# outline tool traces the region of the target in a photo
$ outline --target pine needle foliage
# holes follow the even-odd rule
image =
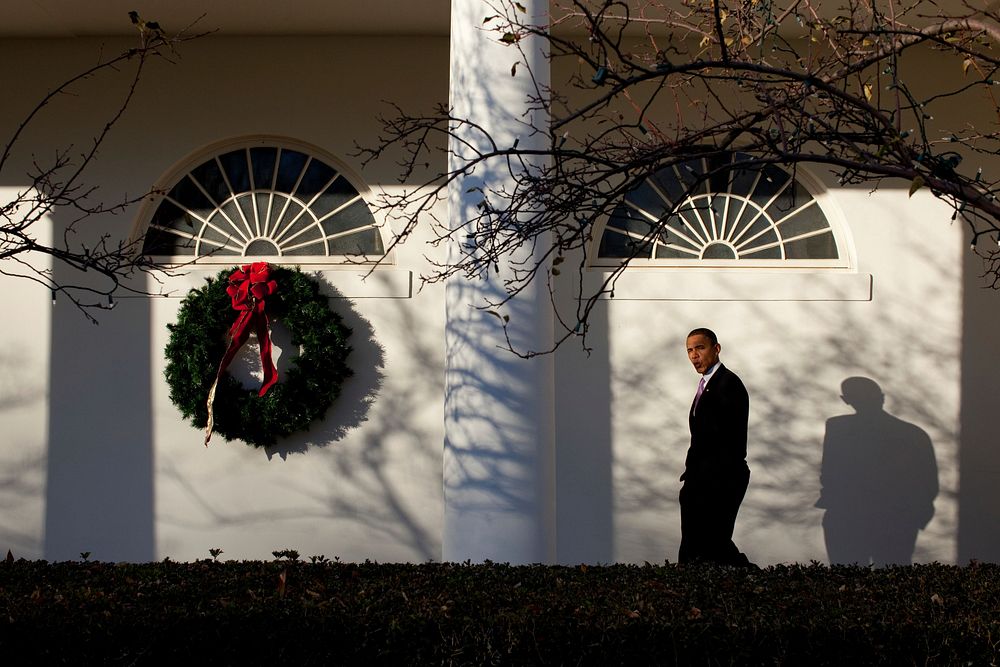
[[[271,277],[279,284],[277,293],[267,298],[267,313],[270,321],[279,320],[291,334],[291,342],[299,351],[287,371],[264,397],[260,397],[256,388],[246,388],[227,372],[220,380],[214,404],[215,431],[228,440],[241,440],[255,447],[271,445],[294,432],[307,430],[313,421],[321,418],[340,394],[344,381],[353,374],[346,361],[352,349],[347,341],[352,331],[343,324],[341,316],[329,307],[328,298],[321,294],[319,282],[297,269],[272,266]],[[236,316],[226,291],[229,277],[236,267],[232,267],[207,280],[204,287],[192,290],[183,301],[177,321],[169,325],[170,337],[165,350],[167,365],[165,372],[171,399],[185,417],[197,428],[205,428],[207,421],[207,397],[227,345],[226,336]]]

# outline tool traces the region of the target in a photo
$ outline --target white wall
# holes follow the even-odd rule
[[[332,301],[354,331],[351,365],[355,372],[324,422],[267,453],[216,437],[206,450],[198,431],[182,420],[166,393],[162,353],[180,298],[124,298],[93,327],[62,298],[54,308],[48,293],[39,295],[26,288],[14,308],[18,327],[4,334],[9,350],[21,349],[17,372],[35,379],[35,385],[22,387],[22,399],[38,394],[29,408],[11,404],[10,446],[3,448],[0,542],[20,556],[71,559],[85,551],[107,560],[195,559],[218,546],[231,558],[269,558],[272,550],[286,548],[331,558],[421,561],[440,557],[443,328],[442,290],[408,288],[432,251],[418,241],[398,250],[396,264],[363,285],[334,271],[326,276],[335,286],[347,284],[349,300]],[[91,174],[106,201],[145,191],[187,154],[219,140],[252,133],[284,135],[319,146],[348,162],[370,185],[394,187],[395,167],[390,161],[366,172],[352,155],[355,141],[373,141],[384,99],[407,99],[420,112],[447,98],[447,39],[274,38],[232,39],[212,37],[183,47],[176,65],[153,63],[124,119],[103,148]],[[19,91],[18,104],[4,105],[0,125],[9,128],[54,83],[94,61],[101,49],[120,49],[127,41],[15,41],[0,44],[6,62],[32,62],[32,68],[5,73],[5,89]],[[77,96],[56,101],[24,141],[19,163],[72,142],[82,147],[122,90],[123,78],[105,77],[80,86]],[[134,206],[126,214],[104,219],[101,227],[120,239],[129,235],[137,210]],[[190,277],[164,283],[167,290],[198,281]],[[42,395],[46,386],[54,387],[44,416]],[[19,170],[7,170],[4,179],[20,179]],[[412,68],[413,54],[419,52],[423,67]]]
[[[556,358],[557,555],[559,562],[674,561],[680,534],[677,492],[688,438],[686,417],[696,379],[683,353],[683,337],[692,326],[711,325],[722,338],[724,360],[742,376],[751,393],[751,486],[737,525],[737,541],[757,563],[827,560],[817,500],[825,421],[852,411],[839,398],[842,380],[859,375],[879,383],[888,413],[925,431],[934,446],[940,487],[933,520],[918,538],[914,560],[1000,559],[997,519],[1000,461],[993,423],[1000,357],[995,331],[999,294],[981,291],[962,231],[928,193],[837,188],[821,173],[843,215],[856,250],[856,271],[819,289],[803,278],[802,299],[692,301],[690,285],[725,295],[732,275],[654,271],[630,274],[631,286],[597,309],[589,357],[570,345]],[[182,421],[165,393],[162,351],[179,299],[125,299],[94,328],[62,298],[53,308],[48,292],[5,279],[9,325],[0,334],[6,357],[3,447],[0,451],[0,544],[19,556],[67,559],[89,550],[93,558],[138,560],[203,558],[216,546],[231,558],[267,558],[275,548],[352,559],[423,561],[440,557],[443,418],[443,293],[432,285],[405,298],[386,298],[394,289],[372,286],[341,306],[355,331],[354,378],[324,424],[271,453],[217,440],[206,450],[200,433]],[[354,140],[372,141],[383,98],[425,109],[447,98],[447,39],[212,38],[184,47],[177,65],[157,64],[94,166],[105,200],[143,191],[187,154],[220,139],[257,133],[286,135],[315,144],[349,162],[371,186],[395,187],[391,163],[364,170],[351,155]],[[3,71],[8,102],[0,109],[0,127],[9,128],[53,83],[91,62],[103,44],[97,40],[0,42],[0,58],[25,65]],[[54,105],[22,144],[41,157],[71,142],[81,146],[120,90],[121,80],[100,79]],[[395,274],[412,272],[415,286],[429,249],[418,236],[397,251]],[[135,212],[105,218],[102,228],[123,239],[131,230]],[[18,171],[5,172],[0,188],[19,185]],[[788,289],[780,277],[759,290]],[[857,299],[870,275],[872,298]],[[31,157],[27,150],[17,157],[22,168]]]
[[[49,364],[48,353],[52,294],[47,289],[22,278],[0,276],[0,289],[4,293],[5,324],[0,331],[0,416],[4,428],[0,455],[0,549],[28,558],[41,558],[43,553],[44,499],[46,476],[47,409]],[[0,186],[0,202],[14,201],[20,193],[17,188]],[[41,242],[51,241],[51,224],[45,219],[36,231]],[[52,264],[44,258],[34,258],[31,263],[43,270]],[[19,267],[4,267],[8,272]]]
[[[680,537],[678,493],[689,436],[686,416],[698,381],[682,349],[687,331],[707,325],[720,335],[725,363],[741,375],[751,394],[749,459],[752,481],[737,524],[735,540],[756,563],[828,561],[821,509],[817,507],[826,420],[855,411],[840,399],[842,381],[859,376],[877,383],[885,397],[884,411],[912,432],[922,431],[933,445],[938,488],[932,521],[919,533],[912,557],[915,562],[999,559],[1000,455],[990,406],[998,394],[998,344],[995,334],[1000,293],[980,289],[982,266],[969,251],[965,229],[950,221],[952,212],[924,190],[909,198],[906,183],[883,183],[875,194],[867,187],[844,188],[829,174],[813,173],[825,186],[824,203],[840,217],[856,258],[852,271],[825,276],[630,268],[592,318],[588,356],[576,349],[560,350],[557,419],[559,561],[676,561]],[[896,498],[934,488],[917,477],[918,444],[910,442],[913,458],[887,461],[882,436],[874,431],[863,438],[881,458],[865,460],[862,446],[855,473],[838,482],[847,493],[859,493],[862,478],[876,476]],[[940,127],[965,122],[979,99],[935,110]],[[929,58],[907,66],[921,69],[921,82],[934,81],[933,70],[945,77],[958,65]],[[905,510],[890,508],[888,516],[902,523]],[[858,420],[859,428],[876,429],[870,421]],[[573,306],[565,291],[562,306]]]

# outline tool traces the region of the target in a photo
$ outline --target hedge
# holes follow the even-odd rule
[[[169,660],[213,664],[327,665],[331,664],[774,665],[996,665],[1000,648],[1000,566],[984,564],[959,567],[934,564],[880,569],[811,565],[778,566],[759,571],[679,565],[529,566],[450,564],[396,564],[277,561],[124,564],[11,560],[0,564],[0,655],[30,657],[33,664],[158,664]]]

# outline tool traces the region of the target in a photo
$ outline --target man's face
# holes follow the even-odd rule
[[[713,345],[708,337],[701,334],[697,334],[687,338],[687,351],[689,359],[698,373],[703,374],[709,369],[718,361],[721,348],[719,344]]]

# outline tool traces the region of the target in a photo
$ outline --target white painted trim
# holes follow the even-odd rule
[[[869,274],[830,271],[824,272],[786,270],[780,271],[742,271],[738,272],[698,269],[668,269],[634,270],[630,268],[621,272],[608,287],[614,294],[602,295],[601,299],[628,300],[677,301],[870,301],[873,296],[873,276]],[[584,274],[584,296],[596,293],[614,272],[605,270],[590,270]]]
[[[348,298],[352,299],[379,298],[407,299],[413,297],[413,280],[411,271],[388,267],[369,268],[361,267],[339,267],[298,265],[304,272],[320,279],[321,292],[333,298]],[[162,286],[154,285],[150,289],[160,288],[160,293],[147,295],[115,296],[118,298],[184,298],[190,290],[202,287],[207,278],[215,276],[220,269],[216,265],[207,271],[200,268],[188,269],[179,274],[162,278]]]

